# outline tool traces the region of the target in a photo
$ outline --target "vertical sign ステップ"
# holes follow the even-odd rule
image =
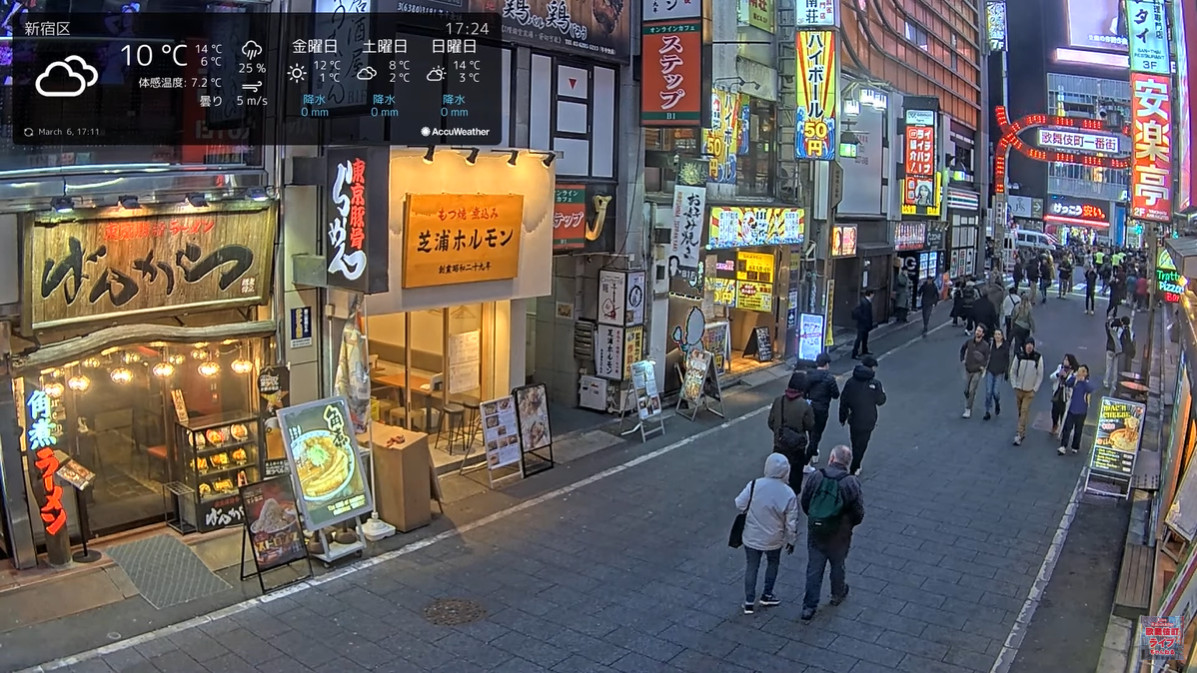
[[[701,127],[703,98],[706,94],[703,88],[702,43],[702,19],[646,23],[642,26],[642,75],[641,82],[642,98],[641,125],[648,127],[681,126]]]
[[[838,135],[836,125],[838,103],[836,33],[829,30],[801,31],[796,32],[796,115],[796,158],[801,159],[834,160],[838,150]]]
[[[1172,218],[1172,116],[1170,75],[1162,75],[1132,72],[1130,76],[1132,103],[1132,135],[1134,151],[1132,167],[1131,214],[1132,218],[1161,222],[1170,222]]]

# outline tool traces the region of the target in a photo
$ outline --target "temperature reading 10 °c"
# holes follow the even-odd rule
[[[126,44],[119,49],[124,55],[126,66],[150,67],[160,55],[172,62],[175,67],[187,67],[188,45],[182,44],[166,44],[156,45],[144,44],[132,45]],[[208,44],[206,45],[193,45],[199,57],[199,63],[201,67],[210,65],[219,67],[223,58],[221,54],[222,44]]]

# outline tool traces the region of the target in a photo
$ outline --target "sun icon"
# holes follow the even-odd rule
[[[306,80],[306,69],[299,65],[292,65],[288,72],[290,80],[297,83]]]

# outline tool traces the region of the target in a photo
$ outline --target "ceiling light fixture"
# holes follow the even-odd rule
[[[90,387],[91,383],[90,379],[84,375],[70,377],[67,382],[68,387],[72,390],[79,393],[87,391]]]
[[[511,150],[510,153],[510,157],[506,163],[512,167],[516,166],[519,154],[519,150]]]
[[[234,373],[244,375],[253,371],[253,363],[248,360],[242,359],[237,359],[231,362],[230,367]]]
[[[155,376],[159,378],[169,378],[174,374],[175,370],[174,365],[167,361],[157,363],[153,368],[152,371]]]
[[[429,145],[427,150],[423,157],[423,161],[427,164],[433,163],[435,157],[436,147]]]
[[[136,210],[141,208],[138,197],[131,195],[126,195],[118,197],[118,203],[121,208],[127,210]]]
[[[480,151],[478,148],[470,148],[468,157],[466,159],[467,164],[471,165],[475,165]]]
[[[546,168],[551,167],[556,158],[556,153],[546,153],[542,161],[543,164]]]
[[[60,399],[63,395],[65,391],[65,387],[62,382],[55,381],[46,384],[42,387],[42,391],[51,399]]]
[[[186,195],[186,200],[189,205],[196,208],[203,208],[208,207],[209,204],[205,194],[201,193],[193,193]]]
[[[53,199],[52,203],[52,207],[55,212],[61,214],[70,213],[74,211],[74,202],[71,197],[63,196]]]
[[[113,370],[110,374],[112,381],[119,384],[127,384],[131,382],[133,376],[131,371],[126,368],[122,367]]]
[[[212,377],[219,373],[220,369],[220,365],[214,361],[210,360],[202,363],[198,368],[200,374],[205,377]]]

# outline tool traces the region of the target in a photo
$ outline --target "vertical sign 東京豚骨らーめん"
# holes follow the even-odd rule
[[[366,293],[379,293],[388,291],[388,256],[389,252],[388,209],[389,154],[386,148],[351,147],[328,149],[329,199],[326,248],[327,277],[329,285]]]
[[[452,194],[412,195],[408,197],[406,221],[404,231],[403,288],[417,288],[516,278],[518,272],[523,214],[523,195]]]
[[[1134,150],[1132,167],[1131,214],[1133,218],[1161,222],[1170,222],[1172,218],[1172,129],[1171,76],[1132,72],[1130,76],[1133,137]]]
[[[702,54],[703,46],[702,19],[692,19],[644,23],[642,29],[641,125],[647,127],[674,126],[700,126],[702,121],[703,98],[708,94],[704,88]],[[648,0],[644,5],[649,6],[653,0]]]
[[[796,32],[796,139],[795,143],[796,159],[834,160],[838,150],[837,113],[838,103],[838,72],[836,32],[828,30],[801,30]]]

